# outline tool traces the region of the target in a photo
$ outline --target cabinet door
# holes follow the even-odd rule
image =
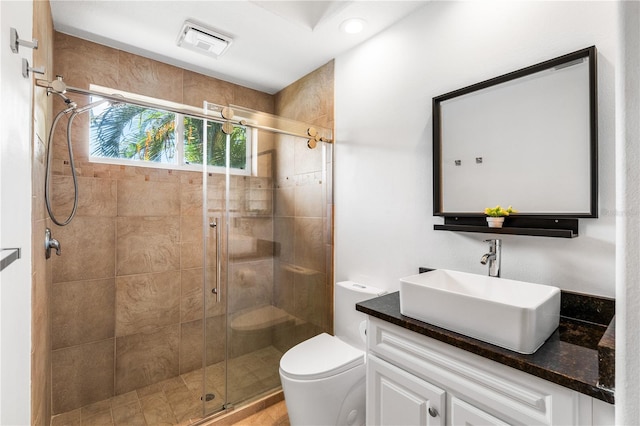
[[[406,426],[445,426],[445,420],[444,416],[446,397],[445,391],[417,377],[374,356],[370,355],[367,361],[367,425],[386,426],[399,425]]]
[[[450,398],[450,418],[452,426],[508,426],[508,424],[497,418],[472,405],[449,394]]]

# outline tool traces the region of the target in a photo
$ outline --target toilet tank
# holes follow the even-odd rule
[[[356,311],[355,304],[384,294],[387,292],[379,288],[373,287],[350,281],[337,282],[335,287],[334,320],[334,325],[335,335],[342,340],[358,348],[364,349],[365,342],[361,335],[360,324],[366,320],[366,314]]]

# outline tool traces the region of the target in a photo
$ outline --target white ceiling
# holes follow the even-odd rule
[[[126,1],[104,0],[50,0],[55,30],[244,86],[270,93],[275,93],[344,52],[363,42],[426,4],[427,0],[403,1],[356,0],[314,1],[216,0],[210,1],[176,0]],[[233,38],[233,43],[225,53],[218,59],[176,46],[176,40],[183,23],[187,18]],[[345,34],[338,29],[343,21],[351,17],[363,18],[368,23],[362,33],[355,35]]]

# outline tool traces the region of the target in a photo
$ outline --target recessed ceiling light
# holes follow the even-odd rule
[[[191,21],[186,20],[178,36],[177,43],[180,46],[202,53],[215,57],[222,55],[232,43],[232,38],[195,23]]]
[[[366,23],[363,19],[359,18],[351,18],[342,22],[340,26],[341,31],[350,34],[356,34],[362,32],[364,28]]]

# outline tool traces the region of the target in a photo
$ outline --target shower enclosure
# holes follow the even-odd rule
[[[187,157],[190,140],[182,126],[189,119],[201,120],[200,166],[188,161],[176,166],[96,159],[87,140],[92,123],[88,113],[76,118],[70,133],[76,159],[78,202],[76,215],[67,226],[51,225],[52,235],[61,243],[61,256],[52,256],[52,424],[99,421],[109,415],[114,424],[187,423],[272,393],[279,389],[278,361],[285,351],[300,341],[332,328],[332,265],[331,184],[332,150],[330,130],[239,107],[205,104],[203,109],[168,110],[180,114],[175,122],[181,159]],[[64,119],[54,135],[51,171],[51,201],[53,210],[64,217],[73,209],[74,189],[66,146]],[[80,95],[70,95],[79,106],[91,104],[90,91],[76,89]],[[239,152],[234,145],[234,131],[241,129],[245,143]],[[145,102],[117,98],[119,103],[141,105]],[[54,108],[63,108],[61,101],[54,101]]]
[[[279,361],[284,352],[299,342],[331,328],[332,303],[331,266],[332,243],[330,222],[332,145],[318,139],[316,129],[304,124],[234,106],[233,113],[244,117],[238,121],[260,123],[264,129],[279,128],[298,134],[312,133],[307,137],[299,137],[257,128],[252,129],[251,175],[203,173],[204,196],[205,284],[205,348],[204,395],[226,395],[225,399],[205,401],[205,412],[211,412],[271,392],[280,386]],[[219,106],[205,103],[205,111],[214,113],[220,110]],[[230,149],[230,136],[226,136],[227,153]],[[223,363],[218,360],[221,353],[227,354]],[[325,128],[322,134],[331,134]]]

